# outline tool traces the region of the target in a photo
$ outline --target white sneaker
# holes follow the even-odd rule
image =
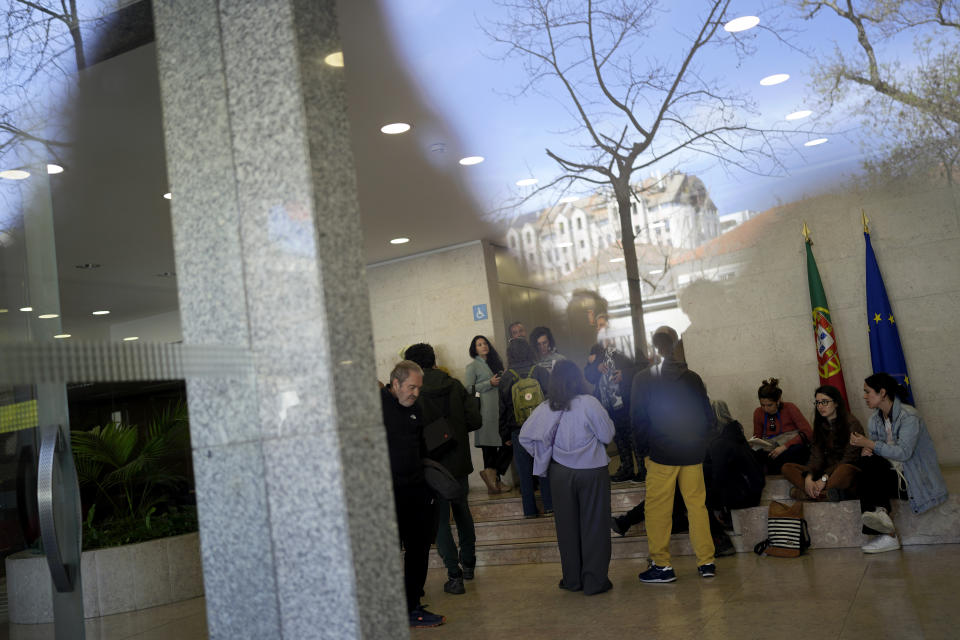
[[[900,544],[897,538],[891,535],[883,534],[875,537],[872,541],[861,547],[861,550],[865,553],[881,553],[896,550],[900,548]]]
[[[895,532],[895,525],[886,510],[881,507],[873,511],[868,511],[863,513],[861,518],[863,526],[867,527],[881,533],[892,534]]]

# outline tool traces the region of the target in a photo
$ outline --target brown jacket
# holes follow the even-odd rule
[[[849,433],[865,434],[863,428],[855,416],[849,413],[847,417],[846,434],[842,428],[838,434],[833,428],[821,433],[819,427],[814,427],[814,437],[811,447],[810,457],[807,466],[811,475],[816,478],[824,473],[831,474],[839,464],[851,464],[860,458],[862,448],[849,445]],[[824,421],[817,424],[825,424]]]

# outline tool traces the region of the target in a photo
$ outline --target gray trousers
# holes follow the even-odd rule
[[[608,574],[611,552],[610,521],[611,516],[610,481],[607,466],[591,469],[573,469],[552,461],[548,473],[553,499],[554,515],[563,575],[562,588],[573,590],[582,590],[588,595],[605,592],[612,587]]]

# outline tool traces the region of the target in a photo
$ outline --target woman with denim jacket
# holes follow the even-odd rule
[[[906,392],[888,373],[877,373],[865,379],[864,398],[868,407],[877,411],[869,419],[867,436],[851,433],[850,444],[863,448],[860,460],[861,476],[858,483],[861,500],[863,534],[876,536],[861,549],[868,554],[895,550],[900,547],[893,522],[890,516],[890,496],[905,494],[914,513],[920,514],[944,502],[947,498],[947,489],[939,467],[933,443],[922,418],[914,407],[905,402]]]

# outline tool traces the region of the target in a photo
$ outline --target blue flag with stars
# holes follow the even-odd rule
[[[913,396],[903,351],[894,316],[885,288],[877,260],[872,247],[869,232],[865,232],[866,254],[866,295],[869,338],[873,373],[887,372],[906,388],[910,405],[914,403]]]

